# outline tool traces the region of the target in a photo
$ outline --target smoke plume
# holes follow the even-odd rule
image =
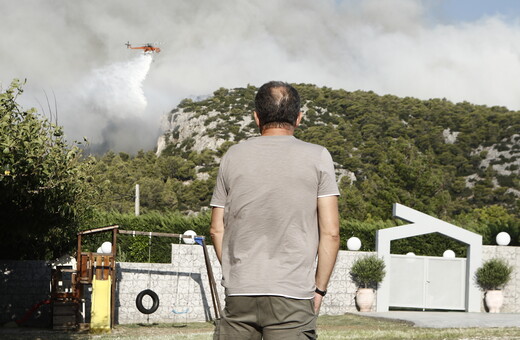
[[[128,61],[114,63],[101,68],[95,69],[79,83],[78,89],[75,91],[80,98],[77,112],[82,112],[82,124],[86,123],[89,126],[95,126],[97,122],[106,121],[105,126],[100,126],[98,130],[90,132],[91,145],[94,151],[103,151],[109,149],[120,150],[139,133],[139,129],[133,129],[132,126],[139,126],[147,105],[147,100],[144,94],[142,86],[152,64],[152,56],[141,54]],[[72,134],[76,135],[81,132],[81,125],[71,128]],[[72,129],[80,129],[75,134]]]
[[[475,21],[455,23],[445,20],[437,1],[407,0],[272,0],[256,1],[228,0],[172,1],[104,0],[80,1],[0,0],[0,82],[4,89],[13,78],[28,79],[22,104],[45,111],[45,93],[56,93],[59,121],[64,127],[69,140],[87,137],[97,151],[109,150],[134,152],[140,148],[151,149],[160,133],[160,119],[184,98],[208,95],[220,87],[243,87],[249,84],[258,86],[269,80],[309,83],[352,91],[357,89],[424,99],[439,97],[457,102],[466,100],[478,104],[506,106],[511,109],[520,109],[516,83],[520,75],[520,23],[497,16],[483,17]],[[129,40],[132,44],[161,42],[162,52],[156,55],[153,62],[137,50],[127,49],[123,44]]]

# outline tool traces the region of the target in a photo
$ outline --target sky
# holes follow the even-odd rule
[[[259,86],[272,79],[296,83],[308,83],[351,91],[361,90],[404,97],[409,96],[422,99],[441,98],[520,110],[520,97],[517,83],[520,78],[520,0],[273,0],[203,0],[193,1],[171,0],[76,0],[0,0],[0,86],[4,91],[14,78],[27,79],[19,102],[26,108],[35,107],[39,112],[63,125],[68,140],[89,139],[92,152],[102,152],[109,149],[133,153],[140,149],[152,150],[162,130],[164,118],[183,98],[202,98],[219,88],[245,87],[249,84]],[[153,56],[125,47],[127,41],[136,46],[145,43],[157,44],[162,51]]]
[[[503,19],[513,21],[518,19],[520,15],[520,3],[516,0],[447,0],[445,1],[438,1],[437,5],[442,13],[443,19],[448,19],[451,23],[464,22],[462,21],[471,22],[485,17],[494,16],[499,16]]]

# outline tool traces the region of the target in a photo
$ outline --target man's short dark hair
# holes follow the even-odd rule
[[[255,108],[260,124],[260,129],[272,127],[278,127],[295,126],[300,110],[300,97],[296,89],[287,83],[278,81],[271,81],[261,86],[256,95],[255,100]]]

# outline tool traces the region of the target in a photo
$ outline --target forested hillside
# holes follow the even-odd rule
[[[83,157],[79,144],[68,145],[60,128],[32,110],[23,110],[15,100],[23,93],[21,82],[14,80],[10,87],[0,93],[0,166],[1,218],[0,238],[7,240],[0,259],[53,259],[75,250],[77,230],[116,224],[127,230],[155,231],[181,233],[189,229],[209,238],[210,217],[208,207],[221,157],[231,145],[259,133],[252,120],[253,102],[256,88],[219,89],[212,96],[196,101],[185,99],[169,115],[165,134],[159,141],[157,151],[141,151],[134,155],[112,152],[96,157]],[[482,235],[484,244],[494,244],[495,235],[504,230],[511,235],[511,245],[520,245],[520,181],[520,114],[501,107],[487,107],[438,99],[426,100],[377,95],[371,92],[349,92],[307,85],[296,85],[303,98],[304,121],[296,131],[297,138],[327,146],[336,164],[337,176],[341,192],[340,203],[342,248],[350,236],[360,237],[364,251],[374,250],[376,230],[402,223],[391,218],[392,204],[397,202],[436,216]],[[392,242],[392,253],[441,256],[446,249],[451,249],[459,256],[465,256],[466,245],[437,234],[430,234]],[[118,247],[119,261],[148,261],[149,238],[121,237]],[[152,261],[170,261],[170,240],[156,241]],[[134,187],[140,185],[141,216],[134,216]],[[95,237],[84,246],[86,250],[95,251],[104,240]]]
[[[458,222],[462,226],[470,228],[482,218],[501,221],[513,232],[513,240],[518,243],[520,180],[520,113],[503,108],[475,105],[465,102],[456,104],[444,99],[419,100],[359,91],[351,92],[300,84],[296,86],[302,97],[304,119],[296,134],[297,138],[325,146],[329,149],[335,162],[341,192],[340,213],[344,221],[386,221],[391,219],[392,203],[398,202],[437,217]],[[99,158],[94,165],[93,180],[99,189],[99,209],[130,213],[133,211],[133,188],[136,183],[140,183],[142,211],[168,211],[197,212],[208,207],[220,158],[231,144],[259,133],[252,119],[253,104],[256,87],[216,90],[212,96],[199,101],[185,99],[169,114],[167,130],[159,142],[157,152],[143,151],[134,156],[111,152]]]

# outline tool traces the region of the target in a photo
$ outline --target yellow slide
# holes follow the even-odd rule
[[[111,331],[110,327],[111,303],[111,276],[106,280],[97,280],[95,274],[92,283],[92,295],[91,314],[90,333],[108,333]]]

